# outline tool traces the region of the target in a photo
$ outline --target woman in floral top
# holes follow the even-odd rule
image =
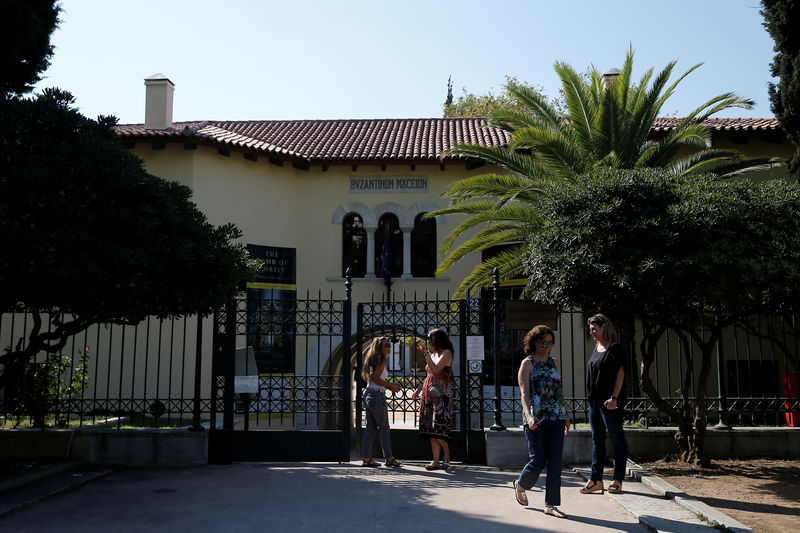
[[[533,487],[546,464],[547,469],[544,513],[560,518],[568,517],[556,507],[561,504],[561,463],[564,438],[569,431],[570,423],[563,399],[560,364],[549,355],[554,343],[554,335],[552,329],[540,324],[528,332],[523,341],[523,348],[527,356],[522,361],[518,374],[525,423],[524,430],[528,446],[529,460],[514,483],[516,501],[521,505],[528,506],[526,491]]]

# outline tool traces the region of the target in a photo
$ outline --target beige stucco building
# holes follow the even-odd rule
[[[448,205],[442,196],[448,185],[459,179],[488,171],[480,162],[446,155],[458,141],[497,146],[508,141],[505,132],[488,127],[484,119],[417,119],[281,121],[214,121],[173,123],[172,118],[173,83],[159,73],[145,80],[147,94],[144,124],[118,126],[119,135],[144,162],[150,173],[191,186],[194,192],[193,199],[213,224],[234,223],[243,231],[245,243],[296,250],[296,290],[342,290],[345,256],[343,226],[347,215],[358,214],[366,234],[366,265],[355,275],[353,296],[356,301],[384,291],[380,260],[382,236],[378,231],[382,215],[395,215],[403,241],[393,256],[397,264],[392,276],[394,292],[451,292],[481,258],[476,256],[459,263],[443,277],[433,276],[428,267],[412,273],[416,257],[432,253],[419,243],[437,246],[460,221],[454,217],[436,218],[434,241],[412,239],[417,215]],[[738,149],[750,156],[786,157],[792,151],[774,119],[709,119],[713,147]],[[652,136],[659,137],[674,127],[679,119],[657,119]]]
[[[442,193],[456,180],[492,170],[478,161],[448,155],[448,150],[459,142],[499,146],[507,142],[507,135],[478,118],[385,119],[381,120],[226,121],[172,122],[173,83],[161,74],[147,78],[145,123],[117,126],[117,131],[130,150],[144,161],[148,172],[188,185],[194,192],[193,200],[214,225],[232,222],[243,231],[243,240],[255,254],[268,261],[265,276],[250,287],[273,294],[293,290],[301,298],[305,293],[344,296],[344,270],[353,268],[353,302],[382,298],[386,293],[383,276],[383,240],[390,235],[392,291],[397,299],[419,295],[446,297],[481,259],[476,253],[440,277],[434,275],[440,243],[461,221],[456,217],[439,217],[425,225],[419,215],[448,205]],[[712,147],[735,148],[749,156],[786,157],[792,152],[775,119],[709,119]],[[571,379],[565,394],[581,396],[587,342],[580,317],[568,316],[570,336],[574,336],[575,354],[560,354]],[[290,373],[306,365],[312,349],[298,346],[293,360],[264,371]],[[658,118],[651,133],[655,139],[676,126],[680,118]],[[779,174],[780,168],[762,170],[761,177]]]

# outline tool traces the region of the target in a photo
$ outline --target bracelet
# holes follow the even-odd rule
[[[616,400],[618,400],[618,397],[614,395],[613,396],[612,394],[611,399]]]

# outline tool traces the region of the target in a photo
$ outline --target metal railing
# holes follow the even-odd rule
[[[0,390],[0,415],[4,427],[30,423],[31,418],[45,419],[48,425],[109,424],[113,427],[148,425],[188,426],[197,428],[210,419],[212,390],[212,318],[191,317],[169,320],[149,318],[134,326],[96,325],[71,338],[58,355],[40,353],[27,364],[26,372],[50,383],[44,396],[13,399],[8,388]],[[725,332],[712,368],[705,400],[710,424],[719,421],[738,426],[758,425],[773,426],[800,425],[800,401],[797,396],[798,348],[799,343],[796,316],[757,316],[751,328],[731,328]],[[471,417],[470,427],[487,427],[495,423],[498,413],[505,428],[522,424],[516,373],[523,355],[519,347],[522,331],[506,330],[498,320],[496,348],[494,344],[494,305],[485,298],[471,300],[470,336],[479,331],[485,338],[485,356],[480,373],[473,373],[459,362],[454,369],[454,380],[469,379],[468,396],[454,398],[455,419],[460,425],[464,415]],[[587,419],[588,406],[585,397],[585,366],[592,347],[582,311],[564,310],[559,312],[553,356],[561,360],[565,397],[569,411],[578,423]],[[640,360],[636,351],[641,335],[636,324],[621,324],[616,321],[628,353],[626,422],[643,426],[672,424],[638,388]],[[667,334],[660,340],[650,376],[662,397],[674,407],[684,408],[679,388],[688,371],[686,354],[674,334]],[[24,344],[32,322],[26,313],[8,313],[0,316],[0,350],[6,351]],[[417,403],[410,400],[409,392],[389,396],[393,426],[415,426]],[[322,384],[294,382],[292,396],[302,410],[316,401]],[[391,378],[406,380],[410,392],[424,377],[423,370],[414,365],[392,368]],[[272,394],[278,382],[260,379],[260,388]],[[692,381],[688,397],[690,410],[696,401],[697,384]],[[360,342],[362,349],[368,335],[380,333],[377,325],[369,325]],[[449,301],[443,298],[442,313],[450,312]]]

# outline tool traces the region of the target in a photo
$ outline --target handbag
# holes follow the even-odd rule
[[[442,392],[439,386],[435,385],[430,385],[427,391],[429,397],[435,399],[441,398],[442,394]]]

